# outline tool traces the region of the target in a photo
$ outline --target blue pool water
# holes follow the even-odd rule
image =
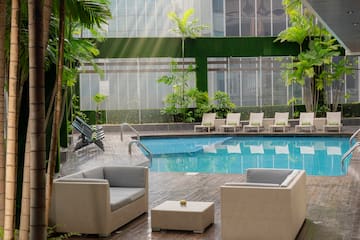
[[[345,152],[349,149],[348,137],[317,137],[283,136],[279,137],[275,136],[241,136],[237,137],[219,136],[212,137],[193,137],[171,138],[144,138],[140,141],[152,152],[153,156],[151,171],[162,172],[192,172],[215,173],[244,173],[247,168],[279,168],[304,169],[308,175],[331,176],[346,175],[347,165],[343,170],[341,166],[341,158]]]

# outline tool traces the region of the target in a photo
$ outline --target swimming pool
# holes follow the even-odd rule
[[[338,176],[346,174],[347,166],[343,169],[341,167],[341,157],[349,148],[348,137],[333,137],[275,136],[238,136],[234,137],[224,136],[213,136],[211,137],[196,137],[144,138],[140,141],[153,153],[151,171],[160,172],[191,172],[214,173],[244,173],[247,168],[281,168],[304,169],[308,175],[327,176]]]

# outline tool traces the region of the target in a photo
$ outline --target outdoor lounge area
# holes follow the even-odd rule
[[[241,174],[208,174],[202,173],[194,174],[170,172],[153,172],[149,171],[149,193],[148,212],[112,232],[110,236],[102,239],[110,240],[127,239],[149,239],[221,239],[222,224],[221,215],[221,186],[231,182],[246,182],[246,176]],[[346,176],[334,177],[306,176],[306,210],[305,221],[295,239],[327,239],[348,239],[355,240],[360,238],[360,212],[359,208],[360,190],[360,180],[359,176],[360,166],[359,161],[352,161],[351,170]],[[166,201],[178,201],[183,200],[201,202],[214,202],[214,223],[207,227],[203,233],[194,233],[193,231],[171,230],[152,231],[151,220],[151,209],[155,208]],[[105,128],[106,136],[104,140],[105,153],[94,145],[86,146],[82,151],[70,154],[70,158],[63,165],[62,172],[74,172],[100,165],[110,165],[114,164],[125,165],[144,165],[147,161],[143,154],[134,146],[132,156],[129,156],[127,150],[129,138],[133,136],[133,132],[126,132],[124,142],[120,142],[118,128],[111,127]],[[141,135],[194,134],[192,127],[187,130],[167,131],[140,131]],[[350,134],[355,130],[355,126],[343,126],[342,134]],[[70,239],[95,239],[97,235],[91,235],[74,236]],[[360,160],[360,155],[356,152],[352,158]],[[286,134],[295,134],[293,126]],[[260,134],[274,134],[266,129]],[[259,133],[249,132],[244,134],[254,135]],[[338,134],[336,131],[325,134]],[[209,134],[206,132],[197,134]],[[234,134],[232,131],[227,134]],[[280,132],[275,134],[284,134]]]
[[[354,0],[169,0],[116,0],[56,1],[54,7],[50,1],[0,1],[0,87],[2,92],[0,102],[0,137],[2,148],[0,156],[0,240],[36,240],[53,239],[88,240],[92,239],[123,240],[360,240],[360,22],[360,4]]]

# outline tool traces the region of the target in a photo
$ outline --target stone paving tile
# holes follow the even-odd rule
[[[347,176],[333,177],[307,176],[307,191],[308,201],[306,221],[296,240],[360,240],[360,152],[354,152]],[[192,176],[188,176],[181,173],[161,173],[151,172],[149,182],[149,209],[167,200],[183,199],[215,202],[215,223],[202,234],[194,234],[190,232],[174,231],[151,232],[150,219],[150,214],[145,214],[126,225],[120,228],[104,240],[141,239],[157,239],[162,240],[169,239],[219,240],[221,228],[220,217],[220,186],[226,182],[243,180],[243,175],[219,174],[200,174]],[[132,133],[127,133],[125,141],[121,142],[118,132],[107,132],[105,139],[105,152],[91,145],[76,153],[69,151],[67,161],[61,166],[61,175],[68,174],[80,170],[100,165],[129,165],[146,164],[147,160],[141,152],[134,146],[131,157],[128,153],[128,143],[131,139]],[[96,236],[84,236],[78,237],[72,237],[71,239],[83,240],[96,238]],[[349,136],[357,127],[349,127],[344,132]],[[156,131],[158,135],[174,134],[174,132],[164,131],[165,132]],[[154,132],[145,132],[141,135],[150,135]],[[194,134],[190,131],[177,134]]]

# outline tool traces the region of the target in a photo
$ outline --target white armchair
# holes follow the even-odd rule
[[[228,183],[221,187],[221,230],[222,240],[236,240],[240,239],[253,240],[288,240],[295,239],[305,219],[306,211],[306,191],[305,187],[306,179],[305,171],[301,170],[275,169],[247,169],[247,182],[232,183]]]
[[[90,234],[97,234],[101,236],[108,236],[113,231],[129,222],[144,213],[148,212],[148,168],[137,166],[106,166],[104,167],[99,167],[70,175],[54,180],[53,187],[51,216],[50,217],[50,224],[56,225],[56,232],[72,232]]]

